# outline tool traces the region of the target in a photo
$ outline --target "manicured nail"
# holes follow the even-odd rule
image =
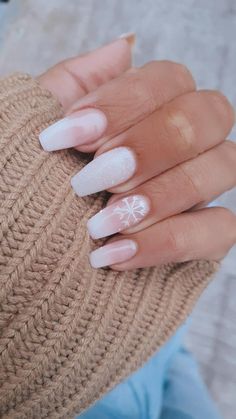
[[[133,240],[125,239],[123,240],[119,240],[115,242],[111,243],[99,248],[92,252],[89,257],[90,259],[90,263],[93,268],[98,268],[112,265],[126,261],[135,255],[137,251],[137,244]]]
[[[150,206],[149,199],[143,196],[139,195],[134,195],[132,196],[126,197],[117,201],[113,204],[109,205],[89,219],[87,225],[90,236],[94,239],[97,239],[108,236],[129,228],[139,223],[143,220],[150,210]]]
[[[135,45],[136,41],[136,34],[133,32],[127,32],[129,33],[124,33],[118,38],[123,39],[124,39],[128,42],[131,47],[133,47]]]
[[[45,151],[53,151],[82,145],[90,143],[96,140],[105,132],[107,125],[107,120],[105,114],[99,110],[95,109],[84,109],[62,119],[45,129],[39,136],[40,143]]]
[[[97,157],[87,165],[71,179],[71,184],[76,194],[80,196],[85,196],[104,190],[109,189],[126,181],[133,175],[136,169],[136,160],[133,152],[129,148],[123,147],[119,147],[104,153]]]

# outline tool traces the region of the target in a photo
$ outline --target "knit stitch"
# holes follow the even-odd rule
[[[75,414],[80,413],[145,362],[175,331],[187,316],[218,265],[210,261],[196,261],[125,272],[116,272],[109,269],[91,269],[88,260],[88,254],[94,246],[86,230],[86,220],[104,206],[107,198],[106,193],[83,198],[76,197],[70,185],[70,178],[87,163],[89,158],[73,150],[66,150],[50,153],[42,151],[38,138],[40,132],[62,116],[62,110],[56,99],[28,75],[17,74],[0,81],[0,286],[0,417],[6,419],[73,418]]]

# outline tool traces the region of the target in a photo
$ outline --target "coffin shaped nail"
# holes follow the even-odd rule
[[[88,220],[87,227],[90,235],[93,239],[97,239],[108,236],[129,228],[141,222],[146,216],[150,210],[150,206],[149,199],[141,195],[132,195],[127,197],[126,197],[119,200],[100,211]]]
[[[76,194],[80,196],[85,196],[104,190],[109,189],[126,181],[134,175],[136,168],[136,159],[134,154],[131,149],[124,147],[119,147],[104,153],[97,157],[87,165],[71,179],[71,184]]]
[[[93,268],[98,268],[115,264],[123,262],[128,260],[136,254],[137,250],[137,245],[135,241],[127,239],[122,240],[118,240],[115,242],[110,243],[91,252],[89,259],[90,259],[90,263]]]
[[[53,151],[78,146],[96,141],[105,132],[107,125],[107,120],[105,114],[99,110],[95,109],[84,109],[73,114],[58,121],[41,132],[39,139],[42,146],[45,151]]]

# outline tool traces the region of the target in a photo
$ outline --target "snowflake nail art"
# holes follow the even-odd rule
[[[120,217],[119,218],[122,224],[122,228],[127,228],[141,221],[147,213],[149,209],[149,205],[147,201],[144,197],[140,196],[134,196],[125,198],[119,201],[121,203],[113,209],[113,214],[115,214]],[[121,227],[120,230],[122,229]]]
[[[149,204],[149,200],[143,196],[139,195],[133,195],[122,199],[108,206],[96,214],[89,220],[87,225],[90,236],[95,239],[106,237],[121,231],[139,223],[147,214],[150,208]]]

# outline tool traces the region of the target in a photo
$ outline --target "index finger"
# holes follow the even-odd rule
[[[127,71],[115,79],[104,84],[75,103],[69,110],[66,118],[55,124],[43,133],[43,141],[41,141],[43,147],[49,151],[65,148],[74,147],[83,152],[94,152],[104,143],[114,136],[124,131],[143,119],[167,102],[180,95],[195,90],[195,83],[190,73],[185,66],[176,63],[165,61],[153,61],[138,69],[133,68]]]

